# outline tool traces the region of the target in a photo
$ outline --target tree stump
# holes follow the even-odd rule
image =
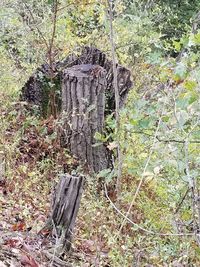
[[[52,211],[46,225],[42,231],[45,229],[51,230],[54,237],[55,237],[57,242],[56,245],[58,249],[56,253],[61,254],[70,250],[71,244],[72,235],[80,203],[83,187],[84,180],[83,176],[78,176],[78,177],[66,174],[61,177],[61,178],[57,186],[53,196],[52,207]]]
[[[96,172],[109,167],[109,161],[106,148],[104,144],[95,144],[100,141],[95,140],[95,135],[98,131],[102,135],[104,127],[105,103],[106,75],[106,71],[98,65],[86,64],[78,65],[65,69],[63,74],[62,93],[62,106],[64,126],[64,142],[66,147],[68,147],[72,154],[78,158],[82,163],[86,163],[92,171]]]
[[[111,157],[111,152],[107,151],[106,147],[101,144],[97,147],[94,136],[96,132],[103,133],[104,117],[115,112],[115,93],[113,79],[113,62],[107,58],[107,55],[95,47],[89,47],[85,46],[79,55],[73,54],[66,57],[65,60],[57,62],[53,65],[54,77],[53,82],[49,83],[49,77],[52,70],[49,65],[44,64],[31,76],[22,89],[21,99],[39,107],[40,113],[44,116],[49,114],[48,109],[48,103],[51,103],[52,83],[54,89],[55,103],[58,113],[64,110],[64,126],[61,132],[63,132],[61,141],[76,157],[89,166],[91,170],[97,172],[103,169],[110,167]],[[129,91],[132,86],[131,76],[131,72],[123,66],[117,65],[117,80],[120,99],[120,107],[122,107],[127,97]],[[62,93],[62,99],[59,98]],[[62,109],[60,106],[62,102]]]

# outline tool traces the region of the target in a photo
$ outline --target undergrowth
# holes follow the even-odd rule
[[[99,188],[98,179],[86,173],[86,182],[76,225],[71,260],[75,266],[112,266],[116,267],[127,266],[198,266],[200,258],[200,250],[191,236],[170,236],[159,235],[159,233],[171,233],[172,227],[171,223],[174,219],[168,201],[170,196],[162,182],[155,184],[153,179],[148,179],[143,185],[137,202],[130,211],[129,218],[136,224],[126,222],[124,227],[120,230],[123,218],[110,204],[110,200],[115,202],[116,197],[112,187],[108,185],[108,199],[105,194],[104,187]],[[77,161],[70,157],[67,150],[61,148],[57,133],[57,122],[51,117],[45,120],[40,118],[23,103],[17,102],[18,96],[10,93],[1,93],[0,97],[4,99],[3,104],[0,108],[1,115],[0,128],[0,150],[4,153],[6,161],[6,175],[5,180],[1,182],[1,196],[0,200],[1,206],[1,227],[11,232],[18,232],[35,234],[40,230],[48,216],[52,190],[59,178],[59,174],[63,172],[63,168],[65,164],[65,171],[70,172],[77,169]],[[123,187],[120,205],[120,210],[125,214],[129,207],[134,192],[138,183],[137,175],[128,174],[125,169],[123,179]],[[138,225],[150,231],[155,231],[155,236],[140,229]]]

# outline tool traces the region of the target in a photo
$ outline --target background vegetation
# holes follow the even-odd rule
[[[122,153],[123,169],[121,194],[117,204],[114,190],[115,174],[110,170],[106,170],[97,175],[104,181],[106,186],[100,189],[97,177],[87,177],[87,184],[80,209],[74,245],[76,253],[76,266],[200,266],[200,241],[199,237],[200,223],[199,187],[200,171],[200,99],[200,67],[199,63],[200,29],[200,1],[119,0],[113,2],[114,14],[113,23],[115,35],[116,54],[120,63],[131,69],[134,83],[125,107],[120,112],[120,130],[112,134],[112,142],[107,145],[115,151],[115,142],[119,140]],[[54,10],[56,1],[50,0],[34,1],[2,0],[0,14],[0,54],[1,60],[0,85],[1,111],[0,130],[0,149],[6,156],[6,184],[1,184],[2,194],[0,198],[2,221],[0,225],[13,231],[26,231],[30,226],[33,233],[39,230],[48,213],[49,194],[64,164],[68,171],[76,170],[77,164],[60,145],[56,133],[59,122],[51,117],[44,119],[39,117],[36,110],[28,112],[24,105],[18,101],[21,87],[36,68],[45,62],[49,62],[49,52],[54,22]],[[56,30],[51,49],[51,56],[54,63],[72,52],[78,52],[82,45],[92,45],[104,51],[111,56],[110,33],[106,2],[90,0],[59,0],[56,21]],[[116,129],[113,116],[107,118],[108,128]]]

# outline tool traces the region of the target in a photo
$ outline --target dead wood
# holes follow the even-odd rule
[[[68,147],[73,155],[77,157],[83,164],[86,163],[90,170],[97,172],[103,169],[108,168],[109,164],[108,153],[105,145],[95,139],[95,133],[103,134],[104,127],[105,105],[106,72],[103,68],[98,65],[83,64],[81,65],[77,65],[67,69],[63,72],[62,85],[62,99],[63,121],[63,137],[64,145]]]
[[[72,236],[79,207],[82,193],[84,180],[83,176],[74,176],[66,174],[61,177],[59,182],[54,193],[52,203],[51,213],[47,222],[43,229],[42,228],[41,233],[47,229],[51,232],[53,237],[55,241],[56,255],[61,255],[65,252],[69,251],[71,247]]]

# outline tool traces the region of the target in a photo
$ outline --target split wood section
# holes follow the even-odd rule
[[[52,211],[51,215],[49,219],[49,223],[48,227],[52,229],[52,233],[54,237],[57,241],[56,243],[57,249],[57,254],[62,254],[62,253],[70,250],[71,244],[72,235],[74,228],[77,215],[80,203],[80,201],[83,189],[84,177],[82,176],[73,176],[68,174],[64,174],[61,178],[56,188],[53,198],[52,207]]]

